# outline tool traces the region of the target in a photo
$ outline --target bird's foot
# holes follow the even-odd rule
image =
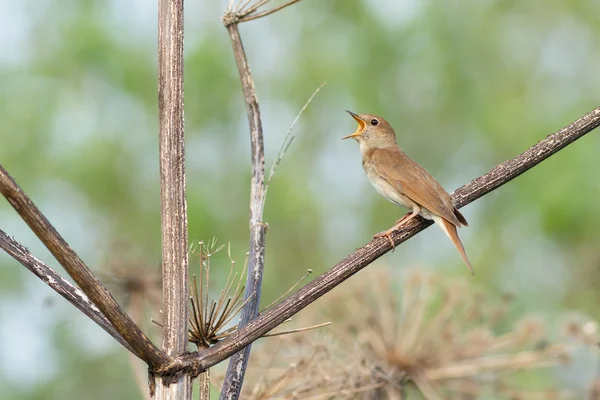
[[[395,250],[395,244],[390,235],[395,231],[399,229],[406,224],[412,219],[419,215],[420,209],[409,212],[400,219],[396,221],[395,225],[391,228],[385,231],[379,233],[373,236],[375,238],[386,237],[389,241],[392,246],[392,252],[396,251]]]
[[[391,236],[395,229],[393,228],[376,234],[372,237],[376,238],[380,238],[383,237],[387,238],[390,243],[392,247],[392,252],[396,251],[395,250],[395,244]]]

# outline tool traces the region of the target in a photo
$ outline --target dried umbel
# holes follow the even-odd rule
[[[157,310],[162,307],[162,287],[160,263],[150,263],[144,254],[123,243],[116,243],[111,247],[111,251],[107,253],[106,268],[98,274],[103,281],[138,325],[144,325],[148,320],[146,315],[148,309]]]
[[[243,280],[248,261],[244,262],[244,267],[241,273],[234,272],[235,261],[231,257],[230,248],[228,247],[228,256],[230,263],[230,268],[227,280],[217,300],[209,299],[209,292],[210,262],[213,255],[221,250],[224,246],[217,246],[214,239],[207,244],[200,242],[196,253],[200,262],[199,279],[193,274],[193,284],[190,289],[191,293],[190,297],[191,305],[189,320],[189,341],[195,344],[199,348],[206,348],[222,339],[236,330],[237,325],[226,328],[230,321],[236,316],[247,301],[242,300],[245,287]]]
[[[235,262],[232,258],[229,246],[227,251],[230,264],[228,278],[216,301],[209,296],[210,284],[211,257],[218,252],[223,249],[223,245],[217,247],[215,238],[207,244],[199,242],[198,250],[193,253],[199,257],[200,263],[199,279],[193,274],[193,284],[190,289],[191,293],[190,297],[191,307],[189,319],[189,342],[193,343],[200,349],[207,348],[228,336],[237,330],[238,324],[229,324],[237,315],[254,294],[244,300],[243,296],[245,288],[244,278],[247,267],[247,257],[241,273],[234,272]],[[331,323],[327,322],[301,328],[272,332],[262,335],[263,338],[301,332],[326,326]],[[287,295],[305,279],[313,270],[308,270],[306,274],[291,288],[273,303],[261,311],[264,311]]]
[[[243,22],[249,21],[267,16],[289,6],[299,2],[300,0],[291,0],[264,11],[258,11],[264,6],[265,6],[271,2],[271,0],[238,0],[234,6],[234,0],[229,0],[227,6],[227,11],[223,17],[223,21],[226,26]]]
[[[504,295],[492,296],[476,290],[473,283],[450,282],[444,277],[415,272],[403,279],[391,275],[387,270],[370,269],[326,297],[320,309],[334,323],[326,335],[320,332],[296,338],[284,338],[275,351],[273,346],[257,348],[251,360],[244,398],[252,399],[301,398],[348,399],[472,399],[491,394],[509,399],[531,399],[578,398],[573,393],[561,392],[552,385],[552,379],[537,379],[547,385],[539,385],[533,390],[529,387],[519,386],[529,374],[549,374],[548,367],[569,361],[569,351],[572,345],[594,345],[598,343],[595,325],[586,321],[570,322],[565,327],[568,334],[553,340],[540,320],[528,318],[514,320],[509,297]]]

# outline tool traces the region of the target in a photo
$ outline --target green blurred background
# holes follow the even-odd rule
[[[265,221],[269,223],[263,304],[274,300],[309,268],[320,274],[405,213],[376,194],[364,176],[357,144],[339,140],[355,130],[355,123],[343,110],[382,115],[395,127],[401,147],[451,191],[522,151],[600,104],[600,46],[600,3],[583,0],[557,1],[470,0],[449,2],[428,0],[306,0],[275,15],[242,25],[241,30],[262,108],[268,169],[297,111],[322,82],[328,82],[295,127],[297,137],[273,179],[266,204]],[[0,161],[83,258],[110,285],[112,276],[105,266],[135,256],[150,270],[160,263],[160,226],[158,160],[156,1],[128,0],[1,0],[0,11]],[[594,132],[529,172],[464,209],[471,227],[460,232],[477,274],[476,281],[493,292],[511,291],[524,312],[549,316],[573,309],[599,319],[600,247],[598,200],[600,196],[600,134]],[[226,1],[186,0],[185,23],[185,107],[189,228],[190,242],[217,237],[221,243],[231,242],[232,255],[240,265],[248,246],[249,139],[241,89],[228,37],[220,21]],[[0,399],[35,399],[117,399],[140,398],[124,349],[17,263],[3,253],[0,257]],[[440,270],[449,275],[469,274],[452,245],[439,230],[429,229],[384,257],[398,271],[411,267]],[[6,202],[0,200],[0,227],[57,270],[62,270]],[[213,270],[215,284],[225,279],[227,267]],[[596,354],[589,365],[596,369]]]

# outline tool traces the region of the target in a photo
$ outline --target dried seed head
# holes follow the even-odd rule
[[[515,387],[515,374],[541,370],[570,360],[569,342],[547,339],[549,335],[540,319],[525,317],[512,324],[509,320],[511,296],[500,294],[496,297],[473,288],[473,283],[451,282],[439,275],[429,275],[420,271],[410,273],[403,279],[395,278],[388,269],[371,269],[360,272],[360,279],[353,279],[328,295],[321,305],[320,313],[313,311],[313,316],[323,314],[334,322],[327,334],[307,334],[285,340],[274,355],[272,346],[256,348],[248,371],[260,371],[260,377],[249,375],[247,385],[254,389],[249,395],[249,399],[284,398],[320,398],[365,399],[420,397],[435,399],[450,398],[476,399],[484,395],[494,394],[509,398],[536,399],[559,398],[560,393],[551,387],[537,391]],[[595,322],[568,324],[569,332],[583,342],[593,343],[598,332]],[[276,367],[294,349],[304,363],[284,364],[288,369]],[[328,356],[320,359],[312,355],[324,347],[329,351],[318,353]],[[271,362],[257,367],[258,360],[267,358]],[[305,369],[300,370],[299,365],[310,365]]]

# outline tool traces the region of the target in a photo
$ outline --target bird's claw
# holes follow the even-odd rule
[[[396,251],[395,250],[395,244],[391,236],[392,231],[385,231],[374,235],[373,237],[376,238],[380,238],[384,237],[387,238],[390,243],[392,247],[392,252]]]

